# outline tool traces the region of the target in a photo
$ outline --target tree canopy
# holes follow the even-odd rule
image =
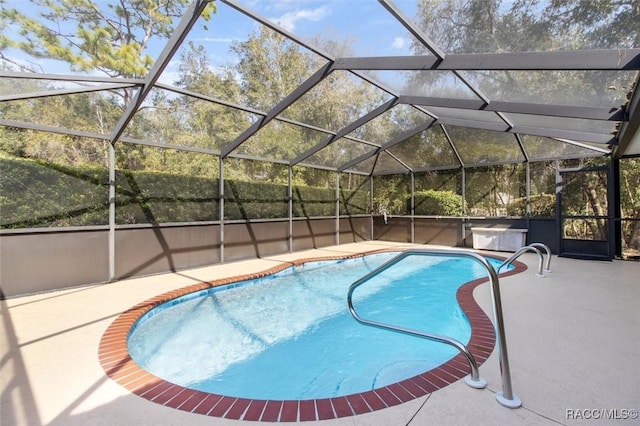
[[[10,38],[3,32],[0,36],[0,54],[8,47],[18,48],[34,57],[58,60],[69,64],[72,70],[83,71],[100,71],[112,77],[126,77],[139,78],[144,77],[155,60],[149,52],[151,45],[159,40],[168,39],[172,32],[176,19],[180,18],[190,0],[125,0],[104,4],[91,0],[31,0],[31,7],[39,13],[37,17],[7,6],[4,0],[0,9],[0,20],[5,28],[16,27],[18,37]],[[202,16],[208,21],[216,9],[213,1]],[[34,70],[37,64],[21,65]]]

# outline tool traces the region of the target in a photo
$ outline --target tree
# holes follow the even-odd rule
[[[234,43],[232,50],[240,59],[235,69],[240,79],[247,105],[267,112],[292,92],[324,64],[324,59],[267,28],[263,27],[252,34],[247,41]],[[282,116],[328,130],[337,131],[378,106],[388,98],[387,94],[345,71],[334,71],[290,106],[283,111]],[[251,149],[247,154],[279,159],[291,160],[301,153],[328,138],[329,134],[301,128],[287,123],[271,123],[257,133],[255,142],[248,140],[240,150]],[[348,47],[342,43],[318,36],[312,41],[322,50],[340,51],[348,56]],[[375,132],[369,131],[373,126],[382,131],[379,119],[355,131],[356,136],[366,138]],[[318,165],[334,159],[330,150],[316,154],[314,160]],[[387,128],[390,122],[389,118],[385,118]]]
[[[232,43],[231,49],[239,58],[236,68],[237,73],[242,76],[242,89],[248,106],[264,111],[268,111],[283,99],[319,68],[319,64],[311,59],[310,54],[305,52],[294,42],[266,27],[262,26],[259,30],[252,33],[246,41]]]
[[[157,41],[170,38],[175,21],[184,13],[189,0],[114,0],[107,4],[91,0],[32,0],[26,8],[8,7],[4,2],[0,3],[0,21],[4,30],[0,37],[0,58],[11,63],[10,49],[17,49],[29,55],[35,60],[43,59],[66,62],[72,71],[87,72],[100,72],[112,77],[140,78],[145,76],[153,63],[154,48],[157,51]],[[133,96],[134,89],[128,88],[106,93],[61,96],[29,102],[21,101],[8,103],[9,115],[15,110],[30,106],[28,113],[20,117],[28,122],[30,116],[36,117],[43,124],[76,130],[89,130],[104,134],[109,133]],[[130,135],[138,136],[142,133],[135,127],[146,120],[140,112],[136,121],[129,128]],[[216,7],[211,3],[202,15],[207,21]],[[130,146],[127,156],[133,160],[140,157]],[[21,65],[33,71],[38,71],[33,61],[30,65]],[[59,142],[62,138],[52,136],[49,144]],[[106,147],[102,155],[106,160]]]
[[[46,97],[34,99],[8,101],[0,103],[0,115],[6,119],[40,124],[55,127],[107,134],[123,112],[117,99],[112,93],[84,93],[62,96]],[[107,142],[98,142],[62,135],[0,127],[0,149],[11,155],[37,158],[60,164],[107,164]],[[23,79],[0,79],[0,93],[16,93],[45,92],[59,88],[52,82]]]
[[[622,221],[623,235],[623,240],[630,255],[636,256],[640,256],[640,158],[622,159],[620,163],[621,167],[621,214],[622,218],[635,219],[630,221]]]
[[[39,19],[17,9],[5,7],[0,8],[0,17],[4,21],[3,28],[15,27],[20,37],[12,39],[2,34],[0,47],[11,47],[20,49],[36,58],[54,59],[66,62],[71,65],[72,70],[84,72],[98,70],[112,77],[143,77],[153,63],[153,58],[149,52],[150,45],[156,39],[168,39],[172,32],[174,20],[181,17],[189,0],[123,0],[105,5],[91,0],[31,0],[30,10],[34,8],[38,11]],[[212,2],[202,15],[207,21],[215,10],[215,6]]]
[[[418,5],[416,21],[441,50],[447,53],[516,52],[582,49],[587,48],[616,48],[637,47],[640,43],[640,0],[552,0],[550,4],[541,0],[426,0]],[[600,105],[604,100],[607,105],[625,101],[625,96],[630,85],[629,76],[621,72],[619,77],[606,72],[581,71],[538,72],[504,71],[500,72],[464,72],[465,77],[493,100],[539,103],[551,102],[578,105]],[[428,77],[420,76],[409,80],[408,85],[415,91],[416,87],[437,85],[447,87],[450,92],[463,89],[461,83],[452,84],[447,73],[433,73]],[[417,54],[425,54],[425,47],[416,42],[413,47]],[[625,88],[621,90],[613,90],[609,88]]]
[[[524,195],[525,170],[522,164],[507,164],[485,167],[480,167],[467,170],[465,183],[466,199],[470,215],[487,216],[504,216],[508,214],[508,204],[519,197]]]
[[[0,54],[6,59],[4,52],[7,48],[16,48],[38,59],[52,59],[68,63],[72,71],[84,72],[99,71],[111,77],[143,78],[155,61],[150,51],[155,40],[168,39],[172,33],[174,21],[182,15],[189,0],[122,0],[104,5],[92,0],[31,0],[30,12],[26,13],[15,8],[0,7],[0,20],[3,26],[15,29],[18,36],[11,38],[3,33],[0,37]],[[209,20],[216,7],[212,1],[203,14],[204,19]],[[125,94],[125,105],[130,100],[131,94],[129,89]],[[33,9],[38,10],[38,18],[33,16]]]
[[[396,215],[400,214],[404,215],[412,213],[407,208],[406,200],[410,197],[411,189],[411,183],[410,174],[385,175],[374,176],[374,184],[373,203],[372,210],[374,214],[380,214],[384,213]]]
[[[636,0],[483,0],[426,0],[418,4],[416,21],[437,45],[447,53],[460,53],[561,50],[571,48],[630,48],[640,46],[640,2]],[[424,47],[415,44],[414,49],[424,51]]]
[[[551,7],[545,9],[543,16],[545,20],[556,35],[560,36],[565,34],[583,41],[588,48],[607,48],[611,47],[632,48],[640,46],[640,0],[552,0]]]

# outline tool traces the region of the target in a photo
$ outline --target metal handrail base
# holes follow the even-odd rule
[[[505,398],[502,391],[498,391],[497,393],[496,391],[496,400],[502,405],[508,408],[515,409],[515,408],[519,408],[523,405],[521,401],[517,396],[513,395],[511,399],[509,399]]]
[[[536,277],[541,278],[545,278],[543,265],[544,263],[544,258],[540,250],[532,245],[528,245],[520,248],[510,257],[499,265],[497,269],[498,272],[503,268],[509,265],[524,253],[527,252],[533,252],[537,254],[539,259],[538,272],[536,273]]]
[[[473,378],[471,374],[470,374],[466,376],[465,376],[464,380],[467,385],[475,389],[482,389],[486,388],[487,384],[486,380],[480,376],[476,379]]]
[[[551,273],[552,271],[550,267],[551,260],[551,256],[552,256],[550,248],[546,245],[542,243],[536,242],[528,245],[531,247],[542,249],[546,252],[546,259],[544,268],[544,272],[547,273]]]

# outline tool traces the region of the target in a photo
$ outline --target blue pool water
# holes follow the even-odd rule
[[[354,320],[348,311],[346,297],[348,285],[398,254],[385,253],[340,261],[311,262],[268,277],[216,288],[188,295],[163,304],[142,317],[131,332],[128,343],[130,355],[143,368],[164,379],[183,386],[208,392],[251,399],[303,399],[326,398],[361,392],[395,383],[436,367],[456,355],[457,351],[448,345],[362,325]],[[464,343],[468,342],[471,330],[464,314],[456,302],[456,292],[461,284],[486,275],[486,271],[472,259],[420,256],[411,255],[356,289],[353,296],[354,305],[362,317],[452,337]]]

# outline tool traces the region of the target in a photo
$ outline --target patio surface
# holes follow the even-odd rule
[[[595,262],[553,257],[550,274],[543,278],[535,277],[538,261],[534,254],[526,253],[519,260],[528,265],[529,270],[500,280],[514,393],[523,401],[520,409],[508,409],[496,403],[495,392],[501,389],[497,348],[479,371],[489,384],[486,390],[475,390],[459,381],[424,397],[390,408],[362,415],[304,424],[343,425],[557,425],[640,424],[637,414],[640,407],[640,308],[640,262]],[[0,340],[0,425],[234,425],[255,423],[209,417],[165,407],[132,394],[106,376],[98,360],[98,346],[103,333],[115,318],[133,305],[170,290],[209,280],[266,270],[285,260],[346,254],[391,247],[408,247],[412,245],[370,241],[176,272],[9,299],[0,301],[1,317]],[[473,294],[491,318],[489,286],[485,282]],[[494,253],[505,257],[510,253]]]

